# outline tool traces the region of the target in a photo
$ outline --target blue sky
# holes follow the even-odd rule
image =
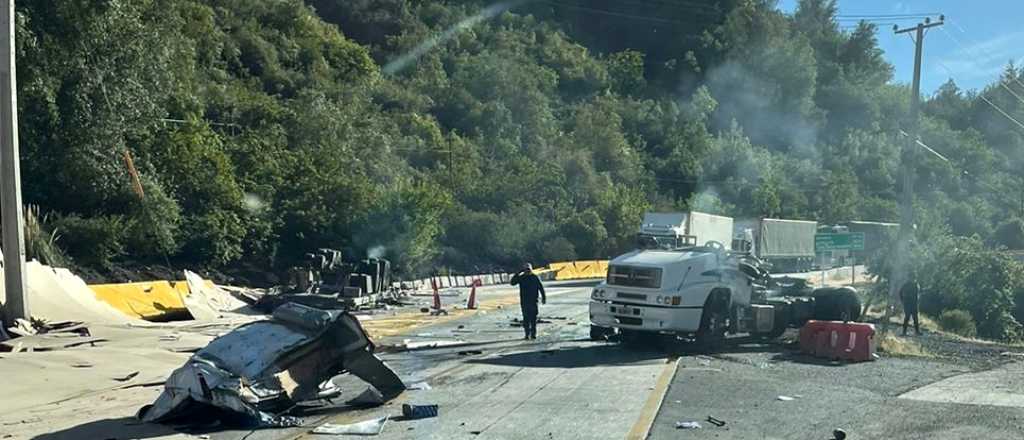
[[[957,0],[905,0],[901,1],[863,0],[839,0],[839,15],[943,13],[947,19],[944,29],[932,28],[925,37],[922,70],[922,93],[929,94],[951,77],[964,89],[978,89],[995,80],[1011,59],[1017,67],[1024,63],[1024,0],[989,0],[979,1]],[[913,42],[905,35],[893,35],[892,24],[879,26],[878,39],[888,61],[895,66],[895,82],[910,83],[913,71]],[[779,0],[779,8],[790,13],[795,9],[798,0]],[[902,27],[912,27],[917,21],[900,19],[895,21]],[[892,23],[891,19],[880,19]]]

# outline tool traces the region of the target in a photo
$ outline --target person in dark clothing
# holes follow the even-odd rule
[[[546,304],[546,294],[543,286],[538,276],[532,272],[532,264],[526,263],[520,272],[516,273],[511,280],[511,285],[518,285],[521,305],[523,327],[525,334],[524,339],[536,339],[536,330],[538,315],[538,298],[541,304]]]
[[[904,310],[903,333],[904,337],[907,333],[907,328],[910,319],[913,317],[915,333],[920,336],[919,321],[918,304],[920,288],[915,276],[912,273],[909,279],[903,285],[900,290],[900,295]]]

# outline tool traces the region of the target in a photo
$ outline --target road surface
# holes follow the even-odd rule
[[[213,439],[271,440],[305,438],[322,439],[326,437],[307,433],[314,426],[325,423],[351,423],[388,415],[398,419],[389,421],[379,439],[500,439],[585,438],[604,439],[643,438],[654,417],[674,369],[676,358],[657,350],[624,350],[616,344],[589,342],[588,300],[594,282],[548,283],[548,302],[541,307],[538,340],[524,341],[522,328],[513,326],[519,315],[518,304],[506,305],[436,324],[408,329],[406,334],[377,339],[378,346],[409,340],[415,342],[460,340],[474,345],[385,354],[380,356],[409,383],[427,382],[431,390],[411,390],[382,408],[358,409],[343,406],[309,412],[304,420],[310,426],[299,429],[246,431],[236,429],[209,433]],[[401,403],[439,404],[439,417],[412,421],[401,420]],[[359,394],[367,386],[357,379],[344,376],[335,381],[345,390],[341,401]],[[514,291],[508,288],[491,288],[481,294],[484,305],[496,298],[507,299]],[[458,300],[445,297],[446,302],[453,303]]]
[[[853,438],[1021,438],[1024,431],[1024,393],[1018,385],[1024,382],[1019,356],[1003,356],[1001,351],[1022,349],[966,342],[949,342],[931,334],[922,337],[936,355],[931,358],[897,358],[886,356],[872,363],[833,364],[803,357],[781,342],[754,344],[743,338],[733,338],[730,346],[710,355],[672,355],[654,348],[627,348],[614,343],[589,341],[587,306],[591,286],[584,283],[549,283],[548,305],[542,306],[538,340],[523,341],[521,327],[512,326],[519,313],[512,288],[489,288],[481,290],[482,310],[471,312],[454,310],[466,297],[444,297],[449,317],[430,317],[417,311],[420,305],[378,313],[363,321],[379,345],[460,341],[461,346],[382,354],[383,358],[410,384],[426,382],[430,390],[411,390],[381,408],[357,409],[343,403],[362,392],[367,385],[347,375],[334,379],[344,393],[330,405],[305,411],[302,428],[251,430],[216,426],[188,432],[218,440],[265,440],[343,438],[310,434],[311,429],[326,423],[345,424],[391,415],[379,439],[520,439],[830,438],[833,429],[842,428]],[[110,432],[121,434],[134,426],[127,406],[124,413],[35,439],[91,438],[83,433]],[[439,405],[439,417],[416,420],[400,418],[402,403]],[[700,422],[701,429],[679,431],[676,422]],[[707,422],[708,416],[727,422],[720,427]],[[158,392],[156,387],[118,392]],[[153,435],[130,438],[178,439]],[[116,434],[94,438],[127,438]]]

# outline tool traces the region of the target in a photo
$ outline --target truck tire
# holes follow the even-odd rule
[[[612,333],[609,328],[592,325],[590,327],[590,340],[597,341],[602,341],[607,340],[607,336]]]
[[[711,293],[704,306],[700,325],[695,337],[695,341],[698,349],[704,351],[710,351],[718,347],[724,342],[726,333],[728,328],[729,308],[729,304],[731,297],[728,291],[716,290]]]
[[[816,289],[813,293],[814,301],[814,319],[819,320],[842,321],[856,321],[860,319],[862,305],[855,288],[849,287],[827,287]]]

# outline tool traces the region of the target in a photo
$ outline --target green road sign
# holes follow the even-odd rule
[[[815,252],[837,250],[864,250],[865,234],[861,232],[853,233],[827,233],[815,235]]]

